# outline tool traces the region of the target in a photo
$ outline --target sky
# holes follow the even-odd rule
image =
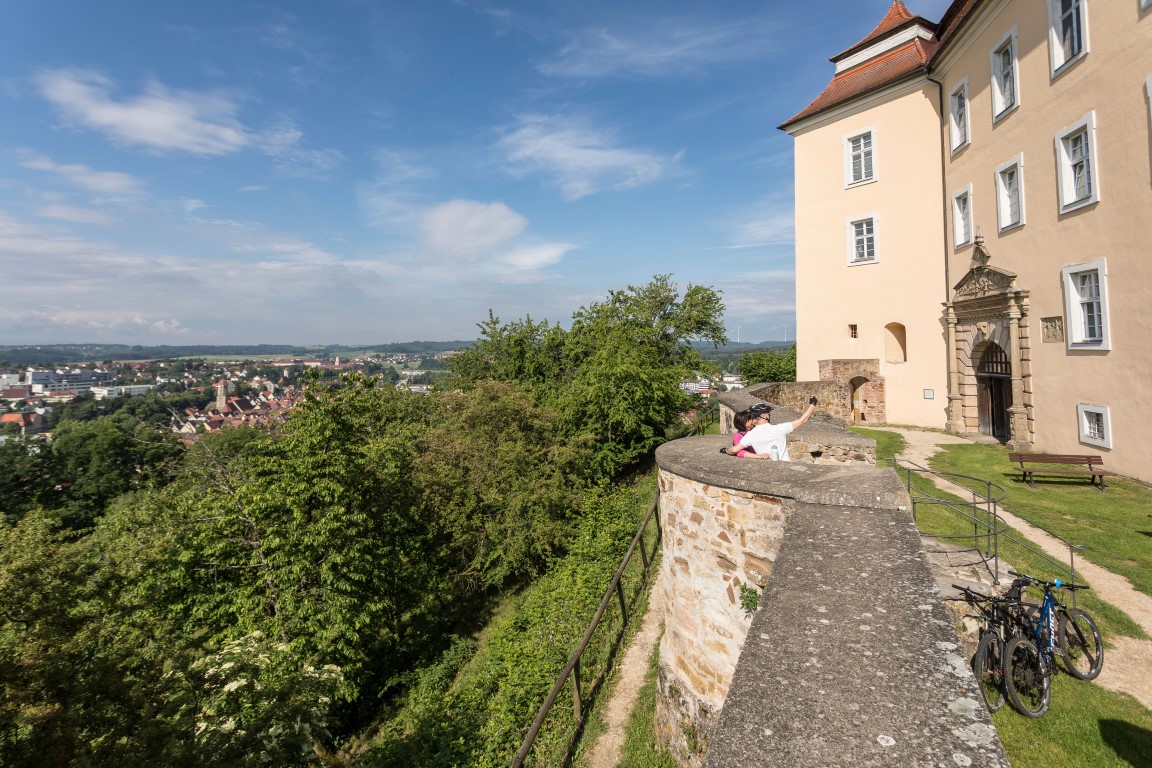
[[[722,292],[729,338],[750,343],[795,338],[792,139],[776,127],[815,99],[834,73],[828,58],[862,40],[882,18],[891,0],[708,0],[266,0],[112,0],[7,0],[0,32],[0,344],[68,343],[187,344],[350,344],[475,338],[489,311],[502,320],[569,321],[574,310],[659,274]],[[949,5],[945,0],[905,0],[910,10],[935,22]]]

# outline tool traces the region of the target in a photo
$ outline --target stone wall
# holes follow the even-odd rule
[[[751,619],[741,606],[741,587],[755,587],[759,594],[770,576],[783,534],[789,508],[784,498],[712,486],[661,470],[659,477],[663,530],[665,630],[660,649],[659,691],[655,721],[659,739],[675,753],[683,766],[697,766],[702,762],[708,735],[723,704]]]
[[[839,359],[818,361],[820,381],[837,383],[844,386],[843,397],[839,404],[842,409],[842,417],[847,423],[874,424],[886,424],[886,396],[884,380],[880,374],[880,363],[878,359]],[[854,385],[859,387],[859,409],[860,419],[855,416],[852,395]]]
[[[818,400],[817,412],[848,422],[851,422],[851,409],[849,399],[850,387],[845,383],[834,381],[806,381],[804,382],[779,382],[753,385],[747,388],[751,394],[767,402],[800,412],[807,408],[809,397],[816,396]]]

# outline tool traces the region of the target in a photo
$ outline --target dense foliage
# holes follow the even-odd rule
[[[788,382],[796,380],[796,346],[792,345],[786,352],[770,351],[759,351],[746,353],[741,356],[738,363],[738,368],[745,381],[751,383],[774,382]]]
[[[355,762],[358,737],[402,701],[450,681],[469,663],[472,633],[493,601],[535,580],[542,586],[518,599],[517,619],[491,636],[497,655],[469,667],[474,677],[437,704],[448,712],[430,735],[459,765],[505,763],[603,590],[637,521],[609,482],[662,441],[686,401],[677,384],[701,363],[689,338],[723,338],[716,293],[691,286],[682,296],[666,277],[622,291],[577,312],[570,330],[528,319],[505,325],[490,317],[482,342],[453,361],[454,386],[426,397],[397,390],[377,377],[311,378],[303,405],[276,434],[240,427],[205,435],[189,449],[157,427],[164,415],[157,398],[140,398],[105,411],[82,401],[56,427],[51,442],[9,440],[0,447],[0,549],[0,765],[175,766],[294,765]],[[379,743],[370,755],[377,764],[401,763],[415,733],[400,721],[383,727],[400,741]]]
[[[577,310],[569,330],[529,318],[502,324],[494,315],[480,325],[481,341],[448,362],[455,377],[451,386],[472,386],[488,378],[516,382],[529,389],[535,400],[559,413],[559,430],[587,447],[594,479],[607,480],[652,451],[663,440],[678,414],[692,408],[696,400],[680,389],[680,382],[698,372],[712,369],[691,342],[697,339],[719,345],[726,341],[719,294],[703,286],[689,286],[682,295],[667,275],[655,277],[648,285],[611,292],[607,299]]]

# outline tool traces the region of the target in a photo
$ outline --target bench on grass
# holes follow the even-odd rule
[[[1105,476],[1116,474],[1103,468],[1100,455],[1076,455],[1025,453],[1009,453],[1010,462],[1018,463],[1024,481],[1035,489],[1034,472],[1048,475],[1089,476],[1091,484],[1095,487],[1097,477],[1100,481],[1099,490],[1105,492]],[[1059,467],[1039,467],[1025,466],[1036,464],[1054,464],[1084,467],[1079,469]]]

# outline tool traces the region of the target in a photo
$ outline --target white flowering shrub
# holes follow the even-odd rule
[[[308,765],[316,762],[326,740],[329,711],[334,700],[348,693],[341,669],[333,664],[317,667],[303,663],[284,644],[269,640],[259,631],[227,643],[217,652],[199,660],[192,667],[190,676],[198,681],[196,694],[195,737],[198,753],[212,755],[216,763],[240,766],[283,766]]]

